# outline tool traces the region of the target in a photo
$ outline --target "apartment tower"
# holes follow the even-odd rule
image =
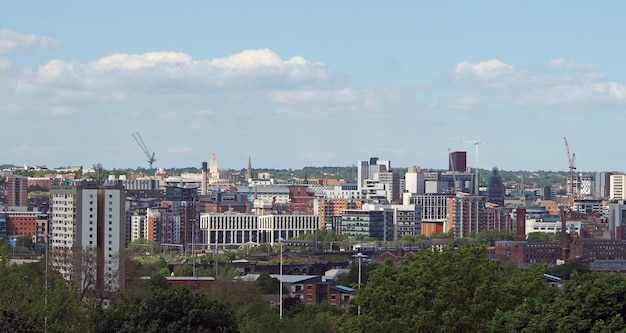
[[[96,182],[84,181],[68,186],[55,186],[51,189],[50,212],[50,230],[51,234],[50,257],[52,267],[60,272],[68,283],[75,285],[80,290],[88,289],[112,291],[118,290],[124,287],[124,271],[123,262],[120,257],[126,245],[125,207],[125,190],[120,182],[115,182],[102,185]]]

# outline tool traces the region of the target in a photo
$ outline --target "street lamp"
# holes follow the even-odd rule
[[[283,290],[282,292],[283,286],[282,282],[283,274],[283,247],[282,242],[283,244],[283,239],[281,238],[279,239],[280,247],[280,286],[279,290],[280,304],[280,320],[282,320],[283,314]]]
[[[358,254],[351,256],[354,258],[358,258],[358,289],[360,292],[361,280],[361,272],[362,260],[363,258],[367,258],[367,255],[365,255],[359,252]],[[361,308],[359,303],[358,305],[358,314],[360,317],[361,312]]]

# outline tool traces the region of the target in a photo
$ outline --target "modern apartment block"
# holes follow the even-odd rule
[[[52,267],[60,272],[67,282],[73,284],[79,289],[93,289],[114,291],[124,287],[124,272],[123,261],[119,259],[125,247],[126,233],[124,204],[125,200],[125,192],[121,184],[102,185],[95,182],[83,181],[70,186],[54,186],[51,190],[50,197],[50,231],[51,235],[50,244],[50,258]]]
[[[7,192],[8,206],[27,206],[28,179],[29,178],[10,174],[6,176],[6,186]]]
[[[386,242],[399,241],[403,235],[416,235],[421,233],[421,208],[416,204],[398,205],[364,204],[361,209],[350,209],[345,211],[341,219],[341,234],[351,237],[356,237],[373,238],[379,241]]]

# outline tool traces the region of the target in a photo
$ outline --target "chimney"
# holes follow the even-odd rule
[[[208,192],[207,185],[207,162],[202,162],[202,171],[201,190],[201,195],[207,195],[207,190]]]
[[[561,209],[560,215],[561,221],[561,236],[560,238],[561,256],[563,260],[567,260],[569,256],[569,243],[570,239],[569,236],[570,236],[567,232],[567,227],[566,223],[567,219],[567,213],[566,209],[562,208]]]
[[[525,228],[526,214],[526,209],[522,207],[520,207],[516,209],[516,241],[522,241],[526,240]]]

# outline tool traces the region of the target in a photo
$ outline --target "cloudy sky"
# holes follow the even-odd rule
[[[392,167],[448,168],[448,151],[467,150],[469,166],[507,170],[568,170],[568,161],[563,137],[567,137],[579,171],[623,171],[626,152],[620,145],[626,123],[626,20],[626,2],[530,1],[506,3],[499,1],[393,1],[308,1],[188,1],[105,1],[87,4],[77,1],[26,2],[16,1],[1,5],[0,18],[0,164],[63,166],[101,164],[106,168],[147,167],[147,159],[131,135],[139,131],[148,147],[156,153],[156,167],[198,167],[216,152],[220,168],[244,169],[250,156],[254,168],[301,168],[307,166],[349,166],[373,156],[392,161]],[[480,141],[477,160],[473,142]]]

